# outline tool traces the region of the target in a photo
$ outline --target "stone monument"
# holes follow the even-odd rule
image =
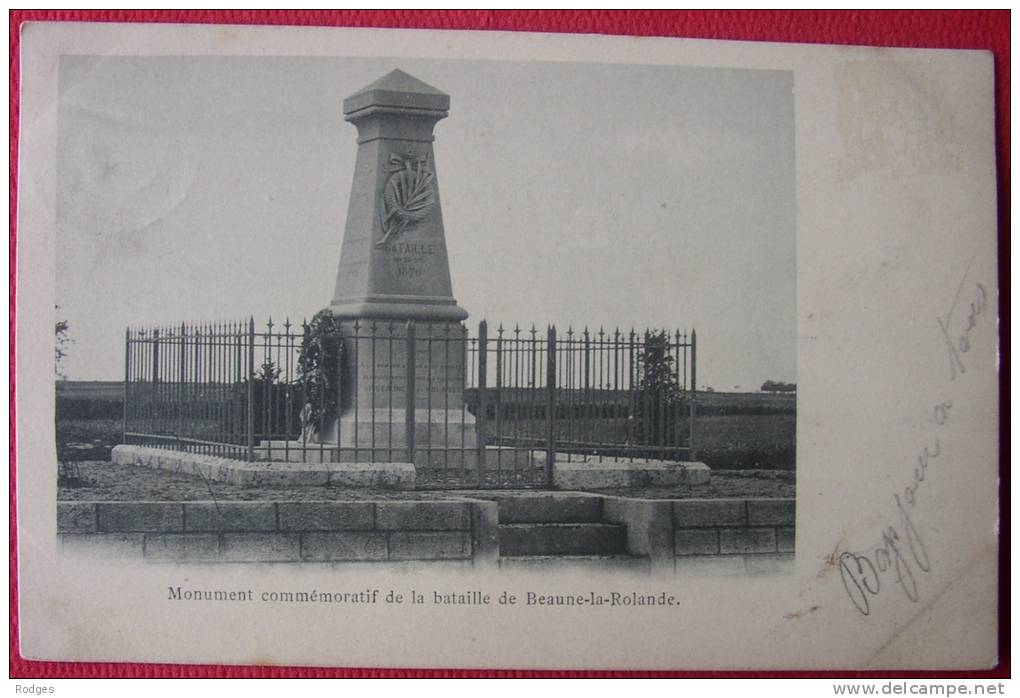
[[[358,128],[358,149],[351,195],[331,311],[339,318],[414,319],[429,321],[464,321],[468,315],[453,299],[433,149],[435,123],[448,116],[449,96],[397,69],[344,100],[344,118]]]
[[[450,96],[399,70],[395,70],[343,100],[344,118],[358,128],[358,151],[331,311],[342,324],[344,338],[341,401],[338,417],[323,440],[348,448],[402,449],[406,442],[408,391],[413,390],[415,445],[425,448],[475,447],[474,418],[463,409],[466,332],[462,322],[469,315],[453,298],[433,145],[435,124],[448,115]],[[413,371],[407,368],[407,322],[415,323],[415,351]]]

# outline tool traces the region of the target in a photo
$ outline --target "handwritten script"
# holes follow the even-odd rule
[[[843,552],[838,559],[841,578],[849,600],[860,613],[868,617],[872,611],[871,600],[892,582],[912,602],[918,602],[921,576],[931,571],[931,560],[921,534],[913,520],[912,513],[920,501],[919,494],[930,466],[940,457],[942,450],[937,433],[927,445],[919,448],[913,467],[911,483],[892,495],[895,508],[895,523],[881,530],[878,544],[864,552]],[[967,371],[966,355],[971,348],[971,336],[988,308],[988,294],[983,284],[967,283],[973,257],[965,270],[947,314],[936,318],[949,362],[949,381],[955,381]],[[931,417],[936,432],[945,427],[950,420],[952,400],[943,400],[933,405]],[[968,306],[963,317],[956,313],[961,299],[965,297]]]

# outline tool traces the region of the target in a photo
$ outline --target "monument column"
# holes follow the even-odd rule
[[[339,318],[462,321],[469,315],[453,299],[433,149],[435,123],[448,116],[449,96],[397,69],[344,100],[344,117],[358,128],[358,149],[352,190],[331,311]]]
[[[448,115],[450,96],[396,69],[343,101],[345,119],[357,127],[359,145],[331,312],[341,321],[344,338],[343,375],[339,415],[324,440],[349,448],[356,445],[360,460],[377,459],[406,444],[407,404],[414,404],[415,447],[475,447],[474,418],[463,409],[466,333],[462,322],[469,315],[453,297],[433,147],[435,124]],[[415,323],[414,385],[408,385],[407,321]],[[363,448],[378,449],[366,458]]]

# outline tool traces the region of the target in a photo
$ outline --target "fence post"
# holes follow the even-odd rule
[[[131,353],[131,332],[129,327],[125,332],[125,377],[123,389],[123,443],[129,443],[127,438],[129,413],[130,395],[131,367],[130,357]]]
[[[690,339],[691,349],[691,379],[689,413],[689,424],[690,430],[689,439],[690,457],[692,461],[696,460],[695,440],[696,388],[696,330],[692,328]]]
[[[591,387],[590,352],[590,337],[588,329],[586,325],[583,332],[583,368],[584,376],[583,381],[584,399],[587,399],[589,391]]]
[[[254,462],[255,458],[254,451],[254,388],[255,366],[255,328],[253,316],[250,316],[248,330],[248,366],[247,393],[246,456],[247,462]]]
[[[415,325],[413,321],[408,321],[406,327],[406,394],[405,417],[406,461],[413,463],[415,444],[415,371],[415,353],[416,349],[415,334]]]
[[[160,393],[159,357],[160,351],[160,331],[157,327],[153,332],[153,337],[152,341],[153,349],[151,359],[152,363],[151,388],[149,396],[150,407],[149,414],[149,432],[154,433],[158,431],[160,426],[159,422],[161,414]]]
[[[547,436],[545,474],[546,486],[551,487],[553,483],[553,469],[555,457],[555,428],[556,388],[556,331],[555,326],[550,326],[548,330],[547,349],[547,394],[546,398],[547,422]]]
[[[486,448],[486,442],[487,394],[487,322],[483,319],[479,324],[477,341],[478,367],[477,391],[478,397],[476,411],[477,472],[478,487],[482,487],[484,483]]]
[[[272,461],[272,447],[274,435],[272,408],[273,373],[274,369],[272,357],[273,328],[274,324],[270,315],[266,327],[263,344],[263,361],[260,367],[261,380],[262,408],[259,423],[261,427],[260,431],[267,441],[267,446],[266,459]]]
[[[160,332],[158,328],[153,331],[152,374],[152,383],[155,387],[159,382],[159,348]]]
[[[186,394],[187,390],[186,383],[186,325],[182,322],[180,329],[179,346],[180,350],[179,363],[178,390],[176,391],[178,396],[178,403],[177,410],[178,414],[177,435],[179,440],[184,432],[184,407],[186,400]]]
[[[341,327],[336,338],[337,343],[336,350],[336,406],[335,410],[336,428],[336,439],[337,445],[336,458],[337,462],[342,462],[341,453],[342,444],[341,431],[341,418],[343,411],[343,385],[344,347],[343,331]],[[355,430],[358,428],[355,423]]]

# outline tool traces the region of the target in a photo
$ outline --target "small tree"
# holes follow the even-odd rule
[[[293,383],[279,380],[283,370],[273,360],[266,358],[258,367],[253,377],[253,405],[257,433],[273,436],[292,433],[300,429],[298,421],[301,405],[294,402],[299,398],[299,391]]]
[[[55,375],[58,380],[66,380],[66,375],[64,372],[63,362],[67,355],[69,346],[74,342],[69,336],[69,323],[65,320],[60,320],[55,323]],[[55,306],[58,311],[60,306]]]
[[[260,366],[255,375],[256,381],[268,384],[274,384],[279,378],[281,371],[271,359],[266,359]]]
[[[670,336],[665,330],[646,334],[644,346],[638,357],[638,385],[641,395],[638,405],[638,411],[645,423],[645,432],[651,445],[666,445],[670,441],[669,435],[675,433],[683,395],[676,371],[675,358],[670,351]]]
[[[770,380],[766,380],[762,385],[760,389],[762,392],[771,393],[789,393],[796,392],[796,384]]]

